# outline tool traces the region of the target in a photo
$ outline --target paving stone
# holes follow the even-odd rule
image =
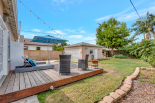
[[[124,84],[128,84],[131,85],[132,83],[132,81],[124,81]]]
[[[114,92],[113,92],[111,93],[110,94],[110,95],[113,99],[114,97],[114,100],[115,102],[119,100],[121,97],[118,93]]]
[[[132,89],[130,88],[125,87],[127,86],[121,86],[121,88],[120,89],[127,93]]]
[[[144,67],[139,68],[142,70],[146,70],[146,68]]]
[[[155,71],[155,68],[151,68],[152,71]]]
[[[123,86],[125,86],[127,88],[131,89],[132,86],[129,84],[123,84]]]
[[[105,101],[101,101],[98,103],[107,103]]]
[[[115,90],[115,92],[119,94],[121,97],[121,98],[125,96],[125,92],[123,90],[119,89]]]
[[[123,81],[127,81],[131,82],[133,81],[129,78],[127,78]]]
[[[114,99],[110,96],[105,96],[103,99],[103,101],[109,103],[113,103],[114,101]]]

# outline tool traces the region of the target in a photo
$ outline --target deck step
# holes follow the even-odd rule
[[[3,75],[1,79],[0,80],[0,87],[1,87],[6,77],[6,75]]]

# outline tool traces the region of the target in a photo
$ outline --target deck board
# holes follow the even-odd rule
[[[47,70],[43,70],[43,72],[44,72],[54,80],[56,81],[62,79],[58,77],[52,74],[53,73]]]
[[[1,87],[0,88],[0,95],[4,94],[6,90],[6,89],[8,86],[9,82],[11,78],[11,75],[8,75],[5,80]]]
[[[59,75],[59,69],[57,68],[45,70],[36,71],[21,73],[9,75],[6,78],[4,82],[0,88],[0,102],[2,103],[6,103],[10,102],[27,97],[28,96],[34,95],[41,92],[48,90],[49,90],[50,86],[53,86],[54,88],[59,87],[63,85],[77,81],[100,73],[103,73],[103,69],[89,69],[86,71],[78,70],[77,68],[73,68],[72,66],[70,75]]]
[[[45,76],[39,71],[36,72],[42,77],[42,78],[46,83],[50,83],[50,79],[49,81],[48,78]]]
[[[42,83],[35,74],[34,72],[30,72],[37,85],[37,86],[42,85]]]
[[[43,84],[45,84],[46,83],[42,77],[40,77],[42,76],[38,74],[37,71],[34,71],[34,75],[35,73],[38,78],[42,83]]]
[[[15,74],[12,74],[12,75],[7,88],[5,94],[10,93],[14,90],[13,89],[15,78]]]
[[[22,90],[26,88],[24,77],[24,74],[22,73],[20,73],[20,90]]]
[[[24,74],[25,84],[26,88],[30,88],[31,86],[31,85],[30,81],[26,72]]]
[[[37,86],[36,82],[35,81],[30,72],[27,72],[27,74],[28,76],[32,87]]]
[[[18,91],[20,86],[19,85],[20,81],[19,83],[20,79],[20,77],[18,76],[20,76],[18,72],[16,75],[15,73],[16,78],[15,76],[15,81],[13,89],[13,92]]]
[[[46,76],[50,82],[53,82],[54,80],[44,72],[42,71],[39,72],[43,74],[42,75]]]

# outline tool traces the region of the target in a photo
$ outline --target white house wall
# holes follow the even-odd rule
[[[24,45],[28,47],[28,50],[36,50],[36,47],[40,47],[40,50],[49,50],[53,50],[51,46],[49,49],[48,48],[48,46],[30,46]]]

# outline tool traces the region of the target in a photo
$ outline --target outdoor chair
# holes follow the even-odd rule
[[[22,55],[22,57],[24,60],[24,66],[22,67],[31,67],[31,65],[27,60],[27,58],[24,58]],[[37,61],[35,62],[37,65],[42,64],[46,64],[46,61]]]
[[[71,62],[70,64],[71,60],[71,55],[59,55],[60,60],[59,63],[60,67],[59,70],[59,74],[66,73],[64,74],[68,74],[69,73],[70,75],[70,66]]]
[[[88,59],[89,55],[87,55],[86,54],[85,59],[78,59],[78,71],[80,67],[81,68],[83,68],[81,69],[86,70],[88,67]]]
[[[28,62],[23,66],[16,66],[15,71],[15,73],[20,73],[33,71],[40,70],[53,69],[54,67],[54,65],[52,64],[45,64],[35,65],[33,64],[37,64],[32,61],[33,60],[29,61],[28,59],[24,58],[25,62]],[[28,65],[30,66],[27,66]]]

